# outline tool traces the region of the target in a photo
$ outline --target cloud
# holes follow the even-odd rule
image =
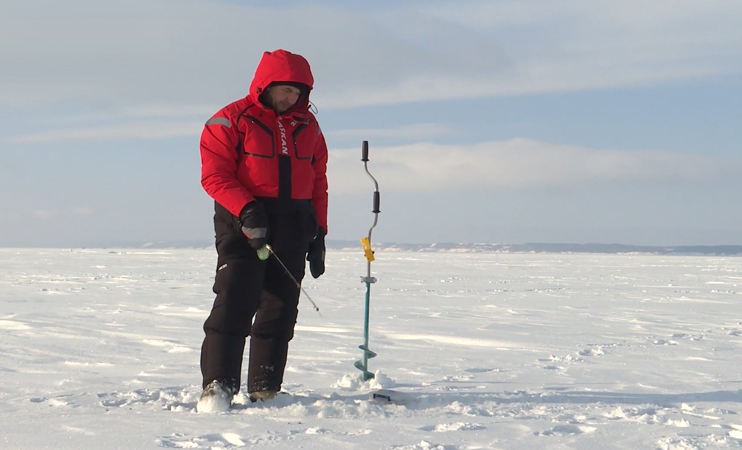
[[[403,146],[371,148],[369,167],[378,180],[381,188],[388,191],[431,192],[478,189],[512,190],[633,181],[640,182],[693,182],[718,181],[720,177],[730,177],[742,170],[742,160],[727,159],[672,152],[649,151],[607,150],[552,144],[528,139],[518,138],[512,140],[487,142],[471,145],[440,145],[429,143],[419,143]],[[359,162],[360,149],[331,151],[328,173],[331,188],[336,192],[348,193],[369,191],[371,181],[362,176],[362,167]]]
[[[86,206],[82,206],[80,207],[72,208],[61,211],[54,209],[38,209],[31,211],[31,216],[35,219],[48,221],[55,220],[65,220],[71,217],[85,217],[93,215],[93,209]],[[12,216],[17,220],[22,217],[20,214],[16,213]]]
[[[23,144],[34,143],[68,141],[107,141],[148,140],[164,139],[178,137],[199,136],[203,128],[203,122],[176,123],[164,122],[159,123],[153,122],[133,123],[48,131],[13,137],[8,140],[9,142]]]
[[[176,114],[170,105],[195,110],[206,104],[224,104],[245,94],[262,51],[282,47],[304,54],[312,64],[316,80],[314,100],[322,110],[434,100],[481,98],[653,84],[742,72],[742,3],[736,0],[711,0],[704,2],[673,0],[605,2],[574,0],[555,3],[546,0],[516,1],[407,2],[361,12],[316,2],[303,2],[294,7],[263,8],[202,0],[132,0],[125,2],[28,0],[4,6],[0,22],[0,56],[5,68],[0,74],[0,103],[22,106],[58,103],[113,105],[134,111],[154,105]],[[274,31],[278,22],[282,32]]]
[[[360,139],[383,138],[410,139],[415,139],[419,140],[450,136],[458,133],[453,127],[446,124],[423,123],[391,128],[357,129],[330,131],[325,133],[326,137],[341,138],[355,138]]]
[[[63,211],[44,209],[35,210],[30,213],[34,218],[42,220],[55,220],[71,216],[84,217],[94,215],[94,209],[87,207],[76,207],[69,210]]]
[[[80,128],[54,130],[13,137],[7,140],[12,143],[25,144],[66,141],[116,141],[139,140],[153,140],[179,137],[200,136],[203,126],[203,122],[138,122],[114,125],[98,125]],[[363,139],[380,138],[411,139],[418,140],[449,136],[457,134],[455,129],[445,124],[422,123],[393,128],[357,129],[330,131],[324,133],[329,137],[347,139]],[[154,117],[169,116],[169,109],[157,109],[136,110],[137,115]],[[211,113],[218,110],[214,108]]]
[[[32,214],[34,218],[42,220],[51,220],[57,217],[58,213],[57,211],[53,210],[34,210]]]
[[[121,115],[125,117],[145,118],[167,118],[190,117],[202,117],[206,119],[210,117],[222,106],[214,104],[214,105],[158,105],[146,105],[129,108],[123,111]]]

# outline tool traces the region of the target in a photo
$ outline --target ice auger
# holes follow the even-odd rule
[[[362,245],[367,262],[367,273],[365,277],[361,275],[361,281],[366,284],[364,327],[364,343],[358,347],[363,351],[363,359],[355,362],[353,366],[362,371],[364,381],[374,378],[374,374],[368,370],[368,360],[377,356],[377,354],[369,349],[369,317],[371,284],[375,283],[377,279],[371,276],[371,262],[374,261],[374,252],[371,247],[371,238],[372,232],[378,221],[378,215],[380,211],[380,195],[377,181],[368,170],[368,141],[363,141],[362,148],[362,159],[366,172],[373,181],[375,186],[375,190],[373,196],[373,206],[374,220],[373,224],[369,230],[367,236],[361,239]]]

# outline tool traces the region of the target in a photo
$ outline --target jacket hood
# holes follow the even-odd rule
[[[292,53],[285,50],[279,49],[272,52],[266,51],[261,58],[250,86],[250,91],[248,96],[255,104],[260,104],[259,97],[271,83],[282,82],[300,83],[307,86],[307,95],[300,98],[297,103],[292,109],[307,110],[309,101],[308,96],[313,87],[314,80],[308,61],[300,55]]]

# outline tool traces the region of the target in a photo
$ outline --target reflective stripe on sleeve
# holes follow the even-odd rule
[[[231,128],[231,123],[227,118],[221,117],[216,117],[208,120],[205,125],[212,125],[217,124],[226,126],[227,128]]]

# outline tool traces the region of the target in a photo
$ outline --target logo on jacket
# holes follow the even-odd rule
[[[286,132],[285,128],[282,123],[280,116],[278,120],[278,125],[280,134],[281,144],[281,152],[284,156],[289,154],[288,150]]]

